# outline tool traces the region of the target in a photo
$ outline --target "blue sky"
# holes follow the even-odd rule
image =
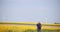
[[[21,22],[26,22],[31,21],[35,22],[42,21],[40,22],[45,23],[47,17],[48,24],[49,23],[59,22],[60,20],[60,0],[1,0],[1,4],[0,2],[1,6],[0,4],[1,8],[0,13],[1,11],[0,16],[1,14],[0,19],[0,21],[12,21],[10,22],[14,21],[15,23],[15,21],[19,22],[23,21]]]

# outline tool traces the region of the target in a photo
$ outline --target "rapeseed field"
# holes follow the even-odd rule
[[[10,24],[6,23],[8,24],[4,23],[6,24],[0,24],[0,32],[29,32],[27,31],[34,32],[32,31],[36,32],[38,31],[36,31],[37,29],[36,25],[31,25],[25,24],[27,25],[19,24],[11,24],[13,23]],[[43,32],[48,31],[53,31],[58,32],[56,31],[60,32],[60,25],[58,24],[59,25],[51,24],[49,25],[42,25],[42,30]]]

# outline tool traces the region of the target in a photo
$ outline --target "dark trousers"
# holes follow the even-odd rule
[[[41,29],[37,29],[37,32],[41,32]]]

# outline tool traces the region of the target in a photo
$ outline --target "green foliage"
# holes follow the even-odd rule
[[[35,30],[27,29],[29,30],[25,30],[24,32],[35,32]]]
[[[24,31],[16,30],[8,30],[0,31],[1,32],[37,32],[37,30],[33,30],[29,29]],[[51,30],[50,30],[45,29],[40,31],[44,32],[60,32],[60,30]]]
[[[60,30],[40,30],[43,32],[60,32]],[[24,31],[25,32],[37,32],[37,30],[29,30],[31,29]]]

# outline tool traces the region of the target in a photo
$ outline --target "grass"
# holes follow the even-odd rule
[[[40,30],[43,32],[60,32],[60,30]],[[37,32],[37,30],[25,30],[27,31],[23,31],[26,32]]]
[[[27,30],[22,31],[18,30],[8,30],[0,31],[1,32],[37,32],[37,30],[33,30],[29,29]],[[43,32],[60,32],[60,30],[40,30]]]

